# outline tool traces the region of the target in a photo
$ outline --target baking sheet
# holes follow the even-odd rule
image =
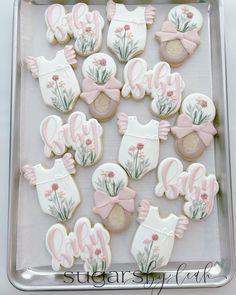
[[[51,114],[60,115],[57,111],[44,105],[40,92],[38,81],[33,79],[30,72],[26,68],[24,60],[27,55],[37,56],[42,55],[49,59],[53,58],[56,52],[64,47],[60,45],[52,46],[45,40],[46,26],[44,22],[44,13],[47,6],[43,5],[31,5],[23,2],[21,12],[21,58],[22,62],[21,77],[21,91],[18,96],[21,100],[20,119],[21,124],[19,128],[20,136],[20,167],[27,163],[33,165],[40,163],[49,168],[53,166],[54,160],[45,158],[43,151],[43,145],[39,133],[39,126],[43,118]],[[51,258],[45,247],[45,236],[49,227],[55,223],[55,219],[43,213],[40,208],[35,187],[30,187],[26,180],[20,177],[18,210],[17,249],[16,270],[50,265]],[[171,261],[183,262],[194,261],[216,261],[220,259],[220,252],[217,209],[217,204],[207,220],[200,222],[191,222],[182,240],[176,240],[172,254]],[[212,97],[211,65],[208,4],[200,3],[194,5],[201,11],[205,23],[200,33],[201,44],[192,57],[183,65],[176,69],[182,76],[186,85],[183,97],[194,92],[201,92]],[[104,131],[103,141],[104,145],[104,154],[100,162],[89,168],[82,168],[78,166],[77,174],[75,180],[80,190],[82,202],[75,212],[71,220],[65,225],[70,231],[78,217],[87,216],[94,223],[102,220],[91,211],[94,205],[93,196],[94,191],[91,182],[92,172],[101,164],[107,162],[116,162],[121,138],[117,131],[116,116],[111,120],[102,124]],[[179,198],[175,201],[170,201],[163,198],[155,198],[154,189],[157,183],[156,170],[154,170],[138,181],[129,180],[129,186],[138,192],[136,205],[143,199],[147,199],[154,205],[160,207],[161,215],[165,216],[172,212],[176,214],[182,214],[183,199]],[[135,262],[129,251],[138,224],[135,220],[136,214],[134,214],[133,222],[125,233],[111,234],[112,263],[131,263]],[[156,20],[147,35],[147,45],[144,53],[139,56],[145,58],[150,69],[159,61],[159,43],[154,39],[154,35],[166,18],[169,11],[174,5],[161,4],[155,5],[157,9]],[[142,101],[138,102],[131,99],[127,100],[123,99],[118,110],[125,112],[129,115],[136,115],[141,123],[146,123],[151,119],[155,119],[149,109],[151,99],[147,96]],[[118,71],[117,77],[122,80],[124,64],[119,63],[106,47],[106,40],[108,25],[103,5],[90,5],[90,9],[98,9],[105,19],[105,27],[103,33],[103,44],[101,52],[107,53],[114,57]],[[197,161],[206,165],[208,173],[215,173],[214,142]],[[170,134],[168,140],[160,146],[160,161],[169,156],[177,156],[174,149],[174,137]],[[88,107],[83,101],[79,100],[73,111],[83,111],[90,118]],[[81,69],[84,58],[78,57],[79,62],[76,71],[80,84],[83,79]],[[69,115],[61,115],[65,123]],[[175,123],[176,116],[170,119],[171,124]],[[183,161],[185,169],[189,164],[187,161]],[[128,5],[130,10],[136,6]],[[67,6],[69,12],[71,7]],[[70,43],[74,43],[73,39]]]

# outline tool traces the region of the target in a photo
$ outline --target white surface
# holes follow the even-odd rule
[[[0,139],[0,152],[3,162],[0,171],[0,176],[2,188],[1,190],[2,208],[2,213],[0,216],[0,224],[1,228],[0,233],[0,282],[1,294],[19,294],[20,292],[13,288],[7,280],[6,271],[6,249],[7,245],[6,241],[7,235],[7,208],[8,204],[7,200],[8,170],[8,158],[9,118],[10,86],[10,77],[11,47],[12,14],[12,6],[13,0],[8,0],[0,12],[1,25],[0,32],[2,36],[2,41],[0,44],[0,52],[2,52],[2,56],[0,74],[1,80],[0,95],[1,99],[0,108],[0,124],[1,128]],[[235,98],[236,94],[236,89],[234,81],[234,67],[236,62],[236,58],[235,54],[236,46],[235,38],[231,38],[234,36],[234,17],[236,9],[236,2],[232,0],[225,0],[225,12],[226,18],[225,23],[226,33],[228,76],[228,84],[229,104],[231,128],[231,152],[236,150],[236,140],[233,141],[233,135],[236,131],[236,118],[233,112],[236,106]],[[226,293],[231,294],[235,293],[236,281],[236,277],[233,281],[224,287],[214,290],[214,294],[221,294]],[[213,289],[197,289],[191,290],[191,294],[213,294]],[[189,294],[190,290],[164,290],[162,294]],[[232,154],[232,161],[233,179],[235,179],[236,173],[236,151]],[[151,294],[151,290],[141,291],[138,294]],[[130,291],[129,294],[136,294],[138,291]],[[124,292],[116,291],[116,294],[124,294]],[[53,292],[49,293],[47,292],[43,294],[57,294]],[[235,193],[235,186],[233,186],[233,193]],[[106,292],[107,295],[113,293],[109,292]]]

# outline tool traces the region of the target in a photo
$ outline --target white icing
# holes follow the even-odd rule
[[[96,53],[86,58],[83,64],[82,69],[83,76],[86,78],[89,78],[93,80],[97,83],[102,84],[106,82],[111,78],[109,77],[115,76],[117,69],[116,65],[112,57],[107,54],[103,53]]]
[[[200,124],[204,122],[211,122],[214,120],[216,112],[214,103],[213,102],[210,98],[203,94],[197,93],[193,93],[186,97],[183,101],[181,108],[182,112],[189,116],[192,120],[194,124]]]
[[[198,32],[201,28],[203,24],[203,18],[199,10],[192,6],[183,4],[185,5],[180,5],[173,7],[170,11],[168,15],[168,20],[174,24],[175,24],[178,29],[183,32],[186,31],[186,27],[188,32],[188,30],[198,29]],[[177,24],[177,18],[179,21],[178,20],[179,28]]]

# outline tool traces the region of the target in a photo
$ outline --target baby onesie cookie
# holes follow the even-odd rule
[[[212,100],[204,94],[194,93],[185,98],[182,104],[181,111],[182,109],[182,114],[179,115],[176,122],[176,126],[172,127],[171,131],[176,137],[176,150],[179,155],[183,158],[189,161],[193,161],[200,157],[204,150],[209,146],[213,139],[213,137],[217,132],[212,123],[214,119],[216,113],[214,104]]]
[[[110,237],[109,233],[101,224],[97,223],[92,227],[89,218],[83,217],[78,219],[74,226],[74,230],[68,234],[66,228],[60,224],[55,224],[50,227],[46,235],[46,247],[52,258],[52,269],[55,271],[59,271],[61,267],[68,268],[72,267],[76,258],[81,259],[84,263],[84,269],[89,275],[98,276],[105,272],[111,264],[111,251],[109,243],[110,241]]]
[[[61,158],[55,160],[53,167],[49,169],[45,168],[40,164],[34,166],[28,165],[23,166],[22,171],[24,177],[28,180],[30,184],[36,186],[39,201],[41,208],[43,212],[50,215],[54,217],[60,221],[64,222],[71,218],[73,213],[80,202],[80,195],[75,183],[73,179],[70,174],[76,174],[75,162],[71,154],[67,153]]]
[[[123,84],[115,78],[116,70],[116,65],[113,59],[108,55],[104,53],[97,53],[90,56],[84,61],[82,69],[83,75],[85,78],[82,83],[82,90],[81,97],[89,106],[89,110],[92,116],[100,121],[109,119],[115,114],[120,101],[120,90]]]
[[[52,107],[61,112],[68,112],[72,110],[75,104],[80,93],[80,89],[78,81],[72,67],[76,65],[77,62],[75,52],[72,46],[67,45],[64,49],[57,52],[55,57],[51,60],[47,60],[42,56],[34,58],[30,56],[25,59],[27,67],[32,73],[33,78],[38,78],[39,80],[40,88],[43,99],[46,104]]]
[[[139,268],[142,273],[151,273],[157,271],[162,267],[168,264],[174,245],[175,237],[182,238],[184,233],[186,230],[189,222],[187,217],[182,215],[178,216],[171,214],[163,219],[160,215],[158,207],[151,206],[147,200],[142,200],[139,209],[138,207],[139,215],[138,220],[140,224],[136,232],[132,243],[131,252],[138,265]]]
[[[52,4],[46,9],[45,14],[45,20],[47,27],[46,38],[49,43],[53,45],[57,43],[61,44],[65,44],[70,41],[70,36],[69,31],[70,33],[69,24],[69,14],[66,14],[66,12],[64,6],[60,4]]]
[[[215,175],[211,174],[207,176],[205,166],[199,163],[193,163],[188,167],[187,171],[183,171],[183,166],[181,162],[176,158],[165,158],[160,164],[158,168],[158,183],[155,189],[155,193],[157,197],[161,197],[165,195],[168,199],[172,200],[177,198],[180,195],[184,196],[186,201],[184,204],[184,211],[185,215],[191,219],[196,220],[201,220],[209,216],[212,211],[214,204],[214,200],[219,188]]]
[[[126,62],[135,56],[143,52],[146,44],[147,26],[152,25],[154,21],[155,13],[155,7],[149,5],[145,7],[138,6],[132,11],[128,10],[124,4],[118,4],[111,0],[109,0],[107,4],[107,18],[110,23],[107,36],[107,45],[110,50],[114,53],[121,62]]]
[[[151,96],[152,100],[151,105],[151,110],[153,114],[161,118],[167,118],[171,116],[176,113],[179,109],[181,104],[182,94],[185,87],[185,84],[180,74],[178,73],[171,73],[171,69],[168,63],[164,62],[160,62],[156,64],[152,70],[147,70],[147,64],[145,60],[140,58],[134,58],[127,63],[124,69],[124,79],[125,83],[122,89],[122,96],[127,97],[131,96],[137,100],[142,99],[146,94]]]
[[[73,33],[75,40],[74,48],[79,55],[83,56],[87,56],[100,50],[102,43],[102,31],[104,26],[104,22],[103,18],[100,13],[96,10],[90,12],[87,4],[83,3],[79,3],[74,5],[72,9],[72,21]]]
[[[114,232],[119,232],[124,230],[127,228],[131,221],[132,216],[131,216],[135,209],[135,199],[136,193],[131,189],[127,187],[128,183],[128,177],[124,170],[118,165],[113,163],[107,163],[98,167],[93,174],[92,178],[92,182],[93,186],[96,191],[94,195],[95,202],[95,206],[93,212],[101,216],[103,220],[103,223],[109,231]]]
[[[156,35],[157,38],[160,42],[160,54],[162,58],[173,66],[178,66],[182,64],[189,56],[193,54],[197,47],[200,43],[200,38],[198,33],[201,28],[203,23],[203,19],[201,14],[195,7],[188,5],[178,5],[171,9],[168,15],[168,20],[163,23],[161,27],[161,31],[157,32]]]
[[[126,171],[129,176],[133,179],[138,179],[142,178],[145,174],[152,170],[156,168],[158,164],[159,154],[159,146],[160,140],[167,141],[167,137],[170,130],[170,124],[166,121],[160,121],[152,120],[145,124],[144,125],[139,122],[136,116],[129,116],[124,113],[119,113],[117,122],[120,134],[123,135],[119,151],[119,163]]]

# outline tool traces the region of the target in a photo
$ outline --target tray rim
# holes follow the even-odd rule
[[[12,186],[14,174],[14,161],[13,148],[15,140],[13,131],[15,122],[16,85],[19,78],[17,72],[17,62],[19,39],[18,35],[19,9],[20,5],[23,0],[14,0],[13,11],[13,16],[12,51],[12,58],[11,67],[12,71],[11,80],[11,91],[10,112],[11,116],[10,123],[10,135],[9,144],[10,148],[9,165],[9,174],[8,205],[8,231],[7,268],[7,276],[10,283],[16,288],[23,291],[57,291],[61,290],[65,291],[74,290],[88,290],[95,291],[100,289],[103,290],[120,290],[127,289],[131,290],[144,289],[143,285],[104,285],[103,288],[82,288],[78,285],[69,286],[65,285],[61,286],[57,285],[45,286],[38,286],[36,285],[32,286],[22,283],[18,280],[17,275],[21,271],[12,270],[14,264],[11,260],[12,248],[11,239],[14,231],[14,227],[11,221],[13,214],[12,205],[13,199]],[[234,223],[233,217],[232,194],[232,184],[230,143],[228,112],[227,74],[226,71],[227,67],[226,60],[225,44],[224,23],[224,7],[223,0],[205,0],[206,3],[218,2],[219,9],[220,31],[221,55],[220,64],[222,68],[222,90],[225,100],[224,118],[226,118],[226,125],[224,128],[224,132],[226,147],[226,151],[225,155],[226,159],[226,169],[229,177],[228,180],[228,191],[230,195],[227,198],[227,202],[229,214],[227,220],[229,227],[230,235],[229,240],[231,253],[230,254],[231,260],[229,270],[224,278],[216,282],[200,284],[195,285],[191,283],[179,286],[175,284],[164,285],[163,288],[167,289],[182,288],[184,289],[197,288],[222,287],[231,281],[236,271],[235,250]],[[197,0],[193,2],[197,3]]]

